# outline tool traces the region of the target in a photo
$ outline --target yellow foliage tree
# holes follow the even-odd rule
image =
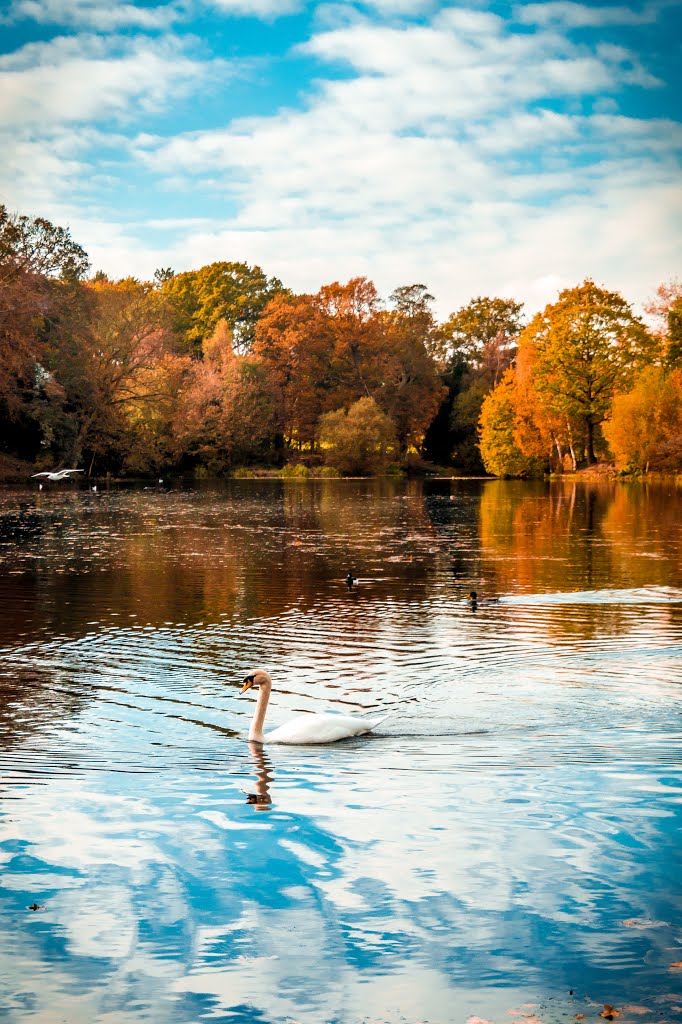
[[[660,366],[649,366],[640,373],[632,391],[614,398],[610,420],[604,424],[604,434],[619,467],[646,471],[650,468],[678,468],[682,468],[682,370],[677,369],[668,373]],[[673,464],[667,465],[672,456]]]
[[[325,414],[320,418],[319,439],[326,463],[336,466],[342,473],[362,475],[382,472],[398,448],[394,422],[383,413],[374,399],[366,397],[358,400],[348,410],[340,409]]]
[[[496,476],[513,477],[533,475],[541,468],[542,464],[540,460],[524,454],[518,444],[515,435],[515,422],[517,414],[517,383],[515,369],[511,366],[503,375],[499,383],[484,399],[479,420],[479,446],[486,471]]]

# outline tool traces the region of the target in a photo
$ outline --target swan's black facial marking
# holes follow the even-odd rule
[[[243,685],[240,691],[240,695],[245,692],[254,685],[256,673],[252,673],[246,676],[243,681]]]

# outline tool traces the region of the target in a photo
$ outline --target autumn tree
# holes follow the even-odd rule
[[[614,397],[610,419],[603,426],[604,433],[619,468],[646,471],[650,468],[682,469],[682,369],[674,369],[668,373],[662,366],[648,366],[639,374],[631,391]],[[678,455],[673,464],[666,464],[673,452]]]
[[[668,368],[682,367],[682,283],[678,279],[663,283],[659,286],[653,299],[644,307],[646,312],[654,319],[654,333],[660,344],[664,362]]]
[[[400,452],[404,456],[410,447],[417,449],[421,447],[425,433],[437,412],[446,390],[439,378],[435,361],[431,355],[432,339],[436,329],[436,322],[431,307],[433,299],[423,284],[398,287],[389,297],[395,308],[381,314],[380,321],[383,328],[381,379],[374,393],[376,400],[395,424]]]
[[[79,306],[78,282],[89,266],[84,249],[72,240],[68,230],[54,225],[45,219],[10,214],[4,206],[0,206],[0,431],[5,445],[28,456],[45,438],[37,417],[42,415],[46,429],[49,418],[45,411],[62,401],[63,391],[46,364],[47,340],[56,341],[60,330],[68,330],[69,310],[77,311]]]
[[[174,328],[178,335],[185,338],[188,349],[198,350],[203,339],[210,337],[220,321],[224,320],[231,328],[235,352],[245,354],[251,349],[258,320],[270,300],[284,290],[281,282],[275,277],[268,278],[260,267],[231,262],[215,262],[194,271],[177,274],[164,270],[160,272],[164,279],[159,281],[162,292],[172,299],[175,311]]]
[[[313,297],[315,308],[326,318],[332,341],[332,346],[329,357],[329,381],[334,393],[333,401],[337,405],[348,404],[361,396],[370,397],[381,376],[381,352],[383,333],[378,315],[382,305],[380,297],[374,283],[363,277],[356,277],[343,284],[336,282],[323,286]]]
[[[179,453],[185,453],[211,471],[222,472],[235,465],[257,458],[273,431],[273,408],[272,395],[258,361],[252,358],[240,356],[234,353],[231,330],[223,321],[202,345],[202,358],[193,362],[192,372],[187,385],[179,398],[175,430]]]
[[[170,314],[166,297],[150,285],[129,277],[114,283],[108,281],[88,284],[92,308],[90,325],[80,342],[85,380],[81,394],[74,398],[80,405],[79,447],[91,470],[96,461],[109,458],[124,459],[131,424],[153,410],[155,403],[169,398],[165,382],[173,377],[157,373],[158,363],[173,353],[173,337],[170,327]]]
[[[477,440],[478,421],[484,397],[499,381],[514,357],[517,337],[522,325],[522,305],[512,299],[478,296],[456,311],[433,333],[432,346],[441,371],[441,378],[448,390],[434,423],[427,436],[427,446],[436,458],[450,458],[468,471],[479,471],[481,466]]]
[[[509,367],[497,385],[485,397],[482,403],[479,421],[479,442],[481,455],[485,469],[488,473],[502,477],[512,477],[532,475],[542,469],[542,460],[523,454],[515,435],[515,424],[517,412],[517,382],[514,367]]]
[[[608,414],[614,396],[628,389],[637,369],[653,359],[657,350],[657,344],[620,294],[602,289],[587,279],[582,285],[560,292],[559,300],[534,317],[519,339],[520,350],[530,345],[537,351],[533,372],[533,384],[546,410],[580,425],[584,438],[585,457],[588,464],[595,463],[599,438],[599,428]]]
[[[44,218],[33,218],[23,215],[11,214],[4,205],[0,205],[0,282],[21,273],[65,280],[80,280],[89,269],[89,261],[86,253],[71,237],[69,230],[55,225]]]
[[[261,362],[275,398],[277,433],[282,435],[287,446],[314,447],[319,417],[325,408],[330,390],[330,361],[334,342],[330,322],[315,302],[313,296],[282,294],[275,297],[267,306],[256,327],[253,356]]]
[[[370,396],[358,400],[347,411],[343,408],[326,413],[321,417],[319,427],[319,438],[326,462],[346,474],[366,475],[383,471],[398,449],[395,426]]]

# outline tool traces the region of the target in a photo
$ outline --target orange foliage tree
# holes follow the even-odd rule
[[[178,456],[185,454],[211,471],[220,472],[257,456],[260,447],[273,432],[273,405],[271,391],[257,360],[234,353],[231,331],[224,322],[218,324],[213,334],[202,345],[202,359],[194,361],[189,379],[178,400],[175,428]]]
[[[257,325],[253,354],[261,363],[274,397],[276,433],[282,434],[287,446],[314,446],[318,420],[325,406],[329,389],[330,363],[333,340],[329,321],[317,307],[312,296],[281,295],[271,301]]]
[[[601,288],[587,279],[582,285],[560,292],[559,300],[534,317],[519,337],[519,360],[526,348],[534,349],[530,385],[538,397],[540,406],[554,421],[575,425],[582,435],[587,464],[594,464],[600,441],[599,428],[607,416],[614,396],[630,387],[636,370],[654,359],[659,350],[657,343],[620,295]]]
[[[610,419],[604,426],[604,433],[619,467],[647,472],[648,468],[673,469],[682,468],[682,369],[675,369],[669,372],[659,366],[649,366],[640,373],[632,390],[615,398]]]

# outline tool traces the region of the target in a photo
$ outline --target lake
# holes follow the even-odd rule
[[[121,487],[93,492],[81,483],[0,492],[0,1018],[12,1024],[194,1024],[467,1024],[616,1019],[620,1022],[682,1022],[681,810],[682,490],[667,483],[434,481],[242,481],[173,489]],[[306,711],[393,712],[376,733],[328,747],[257,746],[246,742],[255,691],[238,696],[243,676],[263,664],[275,679],[267,725]],[[467,594],[502,598],[472,609]],[[350,569],[361,580],[350,591],[343,580]]]

